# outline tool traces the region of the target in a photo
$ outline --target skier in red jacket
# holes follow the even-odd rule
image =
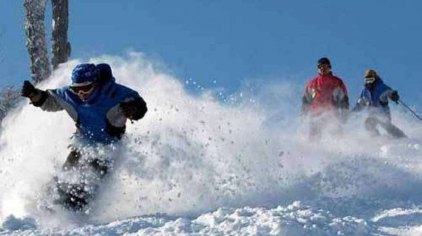
[[[328,58],[324,57],[318,60],[318,76],[307,82],[302,100],[302,106],[301,115],[304,117],[309,114],[310,120],[310,138],[313,139],[321,136],[322,129],[334,128],[334,131],[341,132],[341,124],[346,121],[349,107],[349,101],[346,87],[341,79],[333,75],[331,68],[331,64]]]

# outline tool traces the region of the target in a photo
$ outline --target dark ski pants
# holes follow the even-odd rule
[[[82,181],[76,184],[72,183],[68,183],[61,181],[56,180],[56,184],[59,196],[58,203],[70,210],[77,211],[83,211],[88,204],[90,200],[94,198],[96,192],[98,187],[97,185],[89,186]],[[105,160],[93,159],[84,164],[81,160],[81,153],[77,148],[72,148],[63,166],[63,171],[67,171],[71,170],[75,168],[83,172],[83,168],[91,168],[100,181],[107,173],[110,165]]]
[[[83,163],[80,162],[81,157],[81,153],[78,149],[74,148],[72,148],[62,168],[66,171],[72,168],[76,168],[80,167]],[[109,165],[110,164],[102,160],[96,159],[93,160],[89,161],[87,164],[91,167],[102,177],[107,174]]]
[[[387,119],[384,121],[375,117],[368,117],[365,121],[365,127],[368,132],[372,135],[374,136],[378,136],[381,134],[380,133],[377,127],[378,125],[384,129],[389,135],[395,138],[400,138],[407,137],[405,133],[400,129],[396,126],[392,124],[390,119]]]
[[[329,115],[325,116],[319,116],[311,117],[311,120],[309,124],[309,139],[312,140],[319,140],[324,132],[331,135],[340,136],[343,134],[343,129],[340,121],[338,117],[332,116],[327,116]]]

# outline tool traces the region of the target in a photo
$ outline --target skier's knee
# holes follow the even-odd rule
[[[110,165],[108,161],[97,159],[96,159],[92,161],[91,160],[90,165],[99,175],[101,177],[105,176],[108,172],[109,168],[109,164]]]
[[[366,130],[370,132],[371,134],[376,136],[379,135],[379,132],[376,127],[378,123],[379,123],[377,119],[372,117],[370,117],[365,120],[365,126]]]
[[[63,168],[64,170],[68,170],[69,169],[77,166],[81,157],[81,155],[79,151],[75,149],[72,149],[67,158],[64,164],[63,163]]]

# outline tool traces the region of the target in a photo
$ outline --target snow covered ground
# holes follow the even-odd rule
[[[254,89],[253,94],[247,87],[236,95],[223,96],[221,90],[207,91],[189,79],[184,83],[174,78],[160,66],[144,58],[142,54],[134,53],[124,57],[103,56],[92,62],[110,61],[117,80],[139,91],[148,103],[149,111],[143,120],[128,125],[126,138],[114,152],[116,165],[112,173],[104,183],[96,200],[88,212],[76,214],[60,209],[53,213],[39,207],[45,197],[45,187],[65,159],[70,136],[74,128],[71,120],[64,112],[52,113],[43,112],[24,102],[3,121],[0,142],[0,234],[5,235],[132,235],[372,235],[422,235],[422,124],[393,104],[393,121],[406,132],[410,138],[396,141],[387,137],[369,138],[362,128],[363,114],[351,116],[342,136],[325,136],[318,143],[308,143],[303,126],[297,116],[302,85],[289,83],[267,84]],[[68,84],[70,72],[77,61],[73,61],[58,70],[51,80],[40,86],[44,88],[52,88]],[[186,87],[195,87],[203,93],[194,96]]]

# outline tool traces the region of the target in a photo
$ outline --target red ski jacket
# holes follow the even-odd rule
[[[305,114],[309,111],[314,114],[321,114],[322,112],[334,110],[345,109],[349,110],[349,102],[346,87],[341,79],[337,77],[331,73],[327,75],[320,75],[313,79],[308,82],[305,88],[302,102],[302,113]]]

